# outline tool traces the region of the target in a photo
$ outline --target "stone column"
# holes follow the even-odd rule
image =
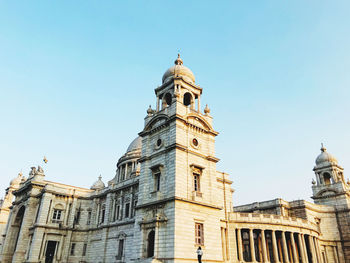
[[[313,237],[311,235],[307,236],[309,237],[309,244],[312,256],[312,260],[313,262],[317,262],[317,257],[315,251],[315,246],[313,241]]]
[[[294,235],[292,231],[290,234],[291,237],[291,241],[293,253],[293,258],[295,263],[299,262],[299,260],[297,256],[297,251],[295,242],[294,237]]]
[[[125,163],[125,167],[124,180],[127,179],[128,165],[128,163]]]
[[[322,255],[320,249],[319,241],[318,238],[315,238],[315,241],[316,249],[318,253],[319,262],[321,263],[322,261]]]
[[[334,257],[335,259],[335,263],[338,263],[339,262],[338,258],[337,247],[335,246],[333,246]]]
[[[286,239],[284,230],[283,232],[282,230],[282,241],[283,247],[284,261],[285,263],[289,263],[290,262],[289,260],[288,251]]]
[[[201,110],[200,96],[198,96],[197,107],[199,108],[197,109],[199,113]]]
[[[304,234],[300,234],[302,241],[301,245],[303,252],[303,254],[305,262],[306,263],[310,262],[308,260],[307,247],[306,247]]]
[[[303,263],[307,263],[307,261],[306,252],[304,247],[302,234],[298,233],[298,238],[300,251],[300,255],[302,262]]]
[[[315,237],[313,237],[314,244],[317,260],[319,262],[321,262],[321,256],[318,245],[317,240],[317,238]]]
[[[263,260],[261,261],[266,262],[268,262],[269,261],[267,257],[267,253],[266,242],[265,237],[264,230],[261,230],[261,240],[262,244]]]
[[[279,260],[278,251],[276,239],[276,234],[275,230],[272,230],[272,237],[273,253],[274,260],[276,263],[280,262]]]
[[[243,261],[243,255],[242,246],[242,242],[241,229],[237,229],[237,236],[238,252],[238,259],[239,261]]]
[[[223,256],[223,261],[225,262],[227,261],[227,257],[226,242],[225,229],[222,227],[220,228],[221,232],[221,241]]]
[[[157,113],[159,110],[159,104],[160,100],[158,96],[157,98],[157,102],[156,109]]]
[[[251,256],[252,262],[256,262],[255,251],[254,240],[253,229],[249,229],[250,243]]]

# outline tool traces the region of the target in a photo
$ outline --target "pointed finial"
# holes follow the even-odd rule
[[[102,178],[101,173],[100,176],[98,178],[100,181]]]
[[[321,151],[324,152],[326,151],[326,148],[325,148],[323,143],[321,143]]]
[[[151,107],[151,106],[150,104],[148,110],[147,108],[147,113],[148,115],[152,115],[154,111],[153,110]]]
[[[48,161],[45,155],[43,159],[44,163],[47,163]]]
[[[210,112],[210,107],[209,109],[208,104],[206,104],[206,106],[204,110],[205,115],[206,114],[209,114]]]
[[[22,177],[23,176],[22,171],[18,174],[18,177]]]
[[[183,62],[180,56],[180,53],[178,53],[178,56],[174,63],[176,64],[174,65],[182,65],[183,63]]]

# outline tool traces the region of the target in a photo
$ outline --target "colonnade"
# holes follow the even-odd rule
[[[237,252],[237,258],[239,262],[270,262],[281,263],[279,262],[288,263],[321,263],[321,252],[318,238],[314,236],[297,232],[274,230],[253,229],[243,228],[236,228]]]
[[[118,167],[118,182],[120,182],[124,180],[129,178],[132,172],[136,170],[137,168],[137,162],[135,161],[131,161],[123,164]]]

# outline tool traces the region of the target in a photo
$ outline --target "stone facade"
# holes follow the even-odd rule
[[[216,170],[215,137],[219,134],[214,129],[209,107],[201,111],[202,88],[196,84],[192,71],[183,65],[182,59],[178,56],[174,66],[168,69],[163,76],[162,83],[155,91],[157,100],[155,109],[149,108],[144,121],[144,128],[118,161],[115,177],[105,185],[101,177],[88,189],[47,181],[42,167],[32,167],[28,179],[20,175],[11,182],[4,199],[0,204],[0,259],[2,263],[13,262],[92,262],[131,262],[140,263],[153,262],[174,263],[197,262],[197,248],[201,247],[203,254],[203,262],[286,262],[294,263],[333,262],[337,263],[350,262],[350,235],[349,184],[344,181],[343,169],[323,146],[314,168],[316,179],[312,187],[315,204],[302,200],[290,202],[278,199],[234,207],[232,201],[233,188],[228,175]]]

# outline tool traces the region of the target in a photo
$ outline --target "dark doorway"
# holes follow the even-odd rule
[[[45,263],[52,263],[54,258],[56,248],[57,244],[57,241],[48,241],[47,244],[46,252],[45,257]]]
[[[154,255],[154,246],[155,236],[155,232],[153,229],[148,235],[148,246],[147,250],[148,254],[147,256],[149,257],[153,257]]]
[[[13,251],[15,252],[16,250],[18,241],[22,226],[23,218],[24,218],[25,208],[23,205],[19,210],[16,216],[13,226],[13,228],[16,232],[15,237],[16,235],[16,240],[14,244]]]

